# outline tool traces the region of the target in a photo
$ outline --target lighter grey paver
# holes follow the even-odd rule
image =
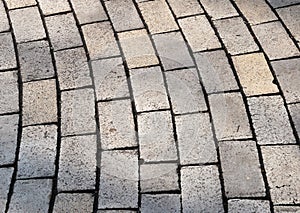
[[[5,212],[6,202],[7,202],[7,198],[9,191],[9,189],[13,173],[13,168],[1,168],[0,171],[0,210],[1,212]]]
[[[177,114],[207,110],[207,108],[205,100],[202,89],[196,69],[192,69],[178,70],[166,73],[167,84],[173,108],[174,113]]]
[[[36,1],[34,0],[5,0],[7,4],[9,10],[10,9],[11,9],[23,7],[34,5],[36,5]]]
[[[245,200],[233,199],[228,201],[228,212],[231,213],[243,212],[244,213],[258,212],[263,213],[270,213],[270,205],[269,201],[265,200]]]
[[[262,154],[269,186],[270,187],[271,199],[275,205],[278,204],[300,204],[300,199],[299,195],[300,193],[300,187],[299,183],[300,179],[300,169],[299,171],[300,163],[300,150],[298,146],[288,145],[286,146],[274,146],[262,147]]]
[[[268,0],[268,1],[274,8],[281,7],[293,4],[300,3],[300,0]]]
[[[241,17],[237,17],[233,18],[215,21],[214,23],[217,29],[220,34],[220,36],[223,41],[225,46],[230,54],[233,55],[237,54],[250,52],[259,50],[259,49],[250,33],[247,28]]]
[[[222,199],[222,195],[220,181],[218,177],[219,175],[217,166],[211,166],[189,167],[181,168],[181,177],[182,197],[183,213],[191,213],[196,210],[200,212],[224,212],[223,208]]]
[[[204,8],[207,12],[214,20],[217,19],[235,16],[239,15],[233,6],[230,2],[231,1],[223,0],[201,0],[201,2]]]
[[[194,15],[198,14],[203,13],[203,11],[198,1],[196,0],[168,0],[169,3],[177,18],[185,16]]]
[[[261,44],[262,47],[268,56],[270,60],[296,56],[300,55],[299,51],[296,46],[292,41],[285,30],[282,25],[278,20],[277,22],[273,22],[257,25],[252,27],[253,30],[258,40]]]
[[[83,213],[92,212],[93,210],[93,205],[94,199],[92,195],[93,194],[83,194],[76,193],[72,194],[58,194],[56,197],[54,208],[53,212],[58,213],[67,213],[72,212]]]
[[[300,207],[298,206],[274,206],[274,212],[277,213],[299,213],[300,211]]]
[[[58,191],[67,190],[87,190],[95,188],[96,176],[96,162],[97,142],[96,135],[88,135],[84,136],[64,137],[61,140],[61,144],[59,164],[58,181]]]
[[[39,4],[44,15],[48,15],[58,13],[69,11],[71,10],[70,6],[69,5],[68,0],[38,0]]]
[[[138,116],[139,137],[140,153],[140,158],[141,158],[148,162],[150,161],[175,160],[177,159],[177,154],[174,137],[170,111],[163,111],[161,112],[153,112],[142,114]]]
[[[1,0],[0,5],[0,32],[4,31],[8,31],[10,27],[9,24],[8,19],[4,6],[3,2]]]
[[[33,42],[23,43],[18,45],[19,58],[20,62],[20,70],[23,82],[40,79],[54,77],[54,73],[55,74],[52,62],[49,45],[47,41],[35,41],[37,42]]]
[[[17,66],[16,57],[15,53],[14,46],[12,38],[11,33],[1,33],[0,36],[0,47],[1,51],[0,58],[0,71],[1,69],[5,69],[16,68]]]
[[[137,151],[133,150],[128,151],[110,151],[102,152],[101,167],[100,183],[99,196],[99,208],[138,208],[138,156]]]
[[[287,112],[284,106],[283,99],[279,96],[262,97],[264,96],[260,97],[249,98],[248,101],[250,111],[257,140],[258,144],[262,145],[265,144],[295,143],[295,139],[293,135],[292,129],[289,121]]]
[[[288,106],[289,110],[290,113],[294,124],[297,132],[299,137],[300,135],[300,104],[293,104]]]
[[[7,113],[15,112],[19,111],[19,98],[18,83],[18,79],[17,72],[15,71],[10,71],[8,72],[0,73],[0,86],[1,84],[0,91],[0,114]]]
[[[180,211],[180,199],[179,195],[172,194],[158,195],[148,195],[144,194],[146,195],[142,195],[141,200],[141,212],[146,213],[151,213],[166,212],[179,213]]]
[[[137,211],[125,210],[98,210],[97,213],[137,213]]]

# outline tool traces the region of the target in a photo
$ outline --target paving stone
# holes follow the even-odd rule
[[[1,69],[5,69],[16,68],[17,66],[16,57],[14,47],[12,38],[11,33],[1,33],[0,36],[0,47],[1,51],[0,58],[0,71]]]
[[[82,43],[80,35],[74,18],[72,14],[73,13],[67,13],[69,14],[58,15],[46,17],[45,19],[48,30],[51,43],[52,47],[56,50],[73,47],[82,45]]]
[[[71,0],[75,13],[78,19],[80,24],[84,24],[93,22],[106,20],[108,19],[104,9],[100,1],[96,0]]]
[[[274,78],[270,70],[266,60],[262,53],[252,53],[254,54],[249,54],[237,56],[232,57],[233,62],[239,78],[241,84],[246,95],[247,96],[265,94],[271,93],[275,93],[279,92],[276,84],[273,83]]]
[[[97,213],[137,213],[137,211],[125,210],[98,210]]]
[[[102,102],[98,103],[99,111],[100,130],[101,138],[101,149],[111,149],[137,146],[137,140],[135,134],[135,130],[134,119],[132,111],[131,103],[130,99],[126,100],[122,100],[106,102]]]
[[[93,205],[94,199],[92,195],[93,194],[83,194],[75,193],[73,194],[58,194],[56,197],[54,208],[53,212],[61,213],[66,212],[64,213],[73,212],[84,213],[89,212],[93,212]]]
[[[0,32],[4,31],[8,31],[10,28],[8,19],[4,6],[3,2],[1,0],[0,5]]]
[[[270,205],[269,201],[265,200],[249,200],[245,199],[241,200],[237,199],[233,199],[228,201],[228,211],[229,213],[240,212],[248,213],[255,212],[266,213],[270,213]]]
[[[177,160],[177,154],[173,132],[172,122],[171,119],[171,115],[169,111],[160,111],[158,112],[153,112],[142,114],[138,116],[139,137],[140,153],[140,158],[148,162],[151,161],[158,161]]]
[[[8,9],[11,9],[23,7],[34,5],[36,5],[36,1],[34,0],[5,0],[5,1],[7,5]]]
[[[121,46],[125,55],[125,57],[127,64],[129,68],[134,68],[152,65],[159,64],[158,59],[156,55],[149,37],[147,34],[146,30],[142,29],[143,30],[136,30],[127,32],[119,33],[118,36],[120,40]]]
[[[18,45],[18,49],[20,64],[20,70],[23,82],[34,80],[35,80],[54,77],[55,74],[52,62],[49,45],[47,41],[35,41],[37,42],[33,42],[23,43]]]
[[[248,138],[253,136],[250,129],[248,115],[247,117],[245,106],[242,97],[239,93],[226,93],[224,94],[214,94],[209,96],[209,100],[211,109],[212,116],[216,132],[216,136],[218,140],[229,140],[233,139]]]
[[[55,80],[44,80],[42,81],[36,81],[23,84],[23,115],[22,117],[23,121],[23,125],[39,124],[43,123],[56,122],[57,120],[57,105],[56,88],[56,84]]]
[[[144,27],[144,26],[140,18],[138,13],[132,0],[125,0],[121,1],[109,0],[110,1],[105,1],[105,5],[115,30],[118,31],[122,31],[135,29]]]
[[[247,28],[241,17],[236,17],[234,18],[226,19],[214,21],[214,23],[219,33],[222,40],[229,53],[232,55],[244,53],[251,52],[259,50],[259,49],[250,33]]]
[[[85,39],[85,40],[89,53],[91,60],[100,58],[113,56],[120,55],[119,49],[116,42],[112,28],[109,22],[103,22],[99,23],[96,23],[83,26],[82,29]]]
[[[153,0],[155,1],[142,2],[138,4],[139,7],[143,17],[151,33],[152,34],[171,31],[179,29],[170,10],[169,9],[167,4],[165,0]]]
[[[59,13],[69,11],[71,10],[70,6],[68,2],[68,0],[38,0],[39,4],[40,7],[44,15],[47,15]]]
[[[190,112],[203,111],[207,110],[207,108],[205,100],[200,83],[199,76],[198,78],[197,69],[189,69],[179,70],[168,72],[166,74],[167,84],[173,108],[174,113],[177,114],[187,113]]]
[[[102,152],[101,165],[100,185],[99,194],[99,208],[137,208],[138,206],[138,155],[136,150],[122,150],[120,151],[108,151]]]
[[[218,92],[239,89],[236,80],[225,53],[224,50],[216,50],[218,51],[213,51],[194,54],[197,66],[205,88],[208,93]]]
[[[1,212],[5,212],[5,209],[10,186],[13,173],[13,168],[0,168],[0,210]]]
[[[262,145],[269,144],[294,143],[295,143],[295,139],[293,133],[289,120],[287,112],[284,106],[283,99],[279,96],[273,96],[267,97],[259,97],[249,98],[248,101],[250,111],[254,128],[258,144]]]
[[[235,16],[239,15],[233,6],[230,2],[231,1],[223,0],[201,0],[202,5],[209,15],[213,20],[218,19],[230,17]]]
[[[258,40],[261,44],[262,47],[268,56],[270,60],[296,56],[300,55],[299,51],[292,41],[280,22],[279,21],[275,22],[266,23],[254,26],[252,28]]]
[[[225,192],[227,197],[265,197],[265,188],[263,179],[260,167],[259,159],[255,141],[230,141],[219,143],[220,157],[225,187]]]
[[[39,179],[37,180],[20,180],[16,181],[14,188],[14,192],[10,203],[10,207],[8,212],[25,212],[29,210],[32,212],[47,212],[48,210],[51,196],[52,184],[52,180],[48,179]]]
[[[246,18],[251,25],[254,25],[274,20],[277,20],[277,18],[275,14],[274,14],[269,6],[266,2],[265,0],[254,0],[250,1],[238,0],[234,0],[238,7],[242,13]]]
[[[168,0],[169,4],[177,18],[187,16],[199,14],[204,12],[201,7],[198,1],[196,0]]]
[[[83,48],[74,48],[76,49],[72,49],[55,52],[55,56],[57,71],[58,79],[60,87],[61,90],[82,87],[90,85],[92,85],[92,82],[89,68],[85,52]]]
[[[180,196],[175,194],[155,195],[146,195],[146,194],[141,196],[141,212],[145,213],[149,213],[166,212],[179,213],[180,211]]]
[[[18,79],[17,72],[15,71],[10,71],[8,72],[0,73],[0,86],[1,84],[0,91],[0,114],[7,113],[15,112],[19,111],[19,104],[18,83]]]
[[[89,89],[84,89],[74,90],[62,92],[61,97],[61,126],[62,136],[78,134],[90,133],[94,133],[96,130],[95,115],[95,111],[94,94],[92,89],[88,88]]]
[[[300,165],[299,161],[300,151],[299,146],[288,145],[284,146],[271,146],[261,147],[262,151],[263,159],[271,195],[271,199],[275,205],[278,204],[300,204],[300,196],[299,198],[300,188],[299,184],[300,178],[300,171],[299,169]]]
[[[181,178],[182,196],[182,200],[183,212],[193,212],[196,210],[199,212],[224,212],[223,208],[221,187],[219,178],[218,177],[219,175],[217,166],[212,166],[190,167],[185,167],[181,169]]]
[[[158,164],[144,164],[140,166],[140,179],[141,191],[144,192],[151,192],[164,191],[179,190],[178,179],[177,166],[178,168],[177,164],[173,164],[162,163]]]
[[[195,16],[182,19],[179,20],[179,24],[190,46],[193,51],[194,52],[217,48],[221,47],[221,46],[216,36],[214,31],[205,16],[206,15],[198,15],[200,16]],[[205,35],[207,36],[202,36]]]
[[[57,125],[46,125],[44,126],[32,126],[23,128],[22,132],[22,136],[20,148],[18,167],[17,178],[30,178],[46,176],[54,176],[55,174],[56,147],[57,145]]]
[[[163,80],[163,76],[159,67],[152,67],[150,68],[146,68],[131,70],[130,72],[133,91],[134,101],[135,99],[136,108],[138,112],[152,110],[165,109],[170,107],[168,102],[167,95]]]
[[[300,100],[300,84],[299,86],[300,78],[300,58],[296,58],[294,59],[275,61],[271,63],[271,64],[275,72],[275,74],[282,90],[287,103],[295,102],[299,102]]]
[[[300,104],[294,104],[292,105],[288,105],[289,110],[293,121],[295,127],[299,137],[300,135]]]
[[[298,206],[274,206],[274,212],[277,213],[299,213],[300,211],[300,207]]]
[[[18,43],[23,42],[35,40],[45,38],[46,36],[41,17],[39,12],[38,7],[27,7],[29,8],[25,8],[11,11],[9,13],[11,19],[12,25],[14,32],[14,34]]]
[[[122,58],[118,57],[119,58],[104,59],[102,60],[92,61],[93,76],[94,78],[97,100],[104,100],[116,98],[122,98],[130,96],[128,86],[127,79],[125,71],[123,64]]]
[[[61,140],[61,144],[59,164],[58,181],[58,187],[57,185],[59,191],[66,190],[87,190],[95,188],[96,176],[96,162],[97,142],[96,135],[84,135],[86,136],[63,137]]]
[[[155,44],[157,50],[163,66],[165,70],[169,70],[172,69],[185,67],[194,66],[193,60],[192,59],[190,55],[186,44],[180,32],[172,32],[170,33],[154,35],[153,37]]]
[[[178,140],[178,144],[180,156],[180,161],[181,165],[188,164],[201,164],[208,163],[217,162],[217,154],[210,121],[208,113],[200,113],[202,114],[197,114],[178,116],[175,117],[177,134]]]
[[[278,8],[276,7],[281,7],[294,4],[299,3],[300,3],[300,0],[268,0],[268,2],[273,6],[271,7]]]
[[[0,165],[11,164],[13,164],[15,160],[15,155],[17,144],[18,129],[19,115],[7,115],[3,116],[0,116]]]

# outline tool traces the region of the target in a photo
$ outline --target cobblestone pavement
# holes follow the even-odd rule
[[[0,0],[0,212],[123,212],[164,213],[187,212],[283,212],[287,213],[300,212],[300,54],[300,0],[61,0]]]

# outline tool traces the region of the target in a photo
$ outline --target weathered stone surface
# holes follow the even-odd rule
[[[298,3],[300,3],[300,0],[268,0],[268,1],[274,8],[286,6]]]
[[[288,108],[292,118],[292,120],[295,126],[296,130],[298,134],[299,137],[300,135],[300,104],[291,104],[293,105],[289,105]]]
[[[85,194],[73,193],[71,194],[58,194],[56,197],[54,208],[53,212],[59,213],[76,212],[81,213],[92,212],[93,210],[93,205],[94,199],[92,195],[93,194]]]
[[[201,0],[201,2],[204,8],[207,12],[214,20],[217,19],[230,17],[239,15],[233,6],[230,2],[231,1],[223,0]]]
[[[59,13],[64,12],[72,10],[71,9],[69,5],[68,0],[38,0],[39,4],[44,15],[47,15]]]
[[[169,3],[173,11],[177,18],[181,17],[203,13],[203,11],[198,1],[196,0],[168,0]]]
[[[172,194],[158,195],[148,195],[144,194],[146,195],[142,195],[141,200],[141,212],[145,213],[149,213],[166,212],[179,213],[180,211],[180,199],[179,195]]]
[[[34,0],[5,0],[6,3],[9,9],[11,9],[23,7],[34,5],[36,5],[36,1]]]
[[[19,111],[19,99],[18,82],[17,84],[18,79],[17,72],[15,71],[8,71],[10,72],[6,72],[0,73],[0,86],[1,84],[0,91],[0,114],[7,113],[15,112]]]
[[[274,206],[274,212],[277,213],[299,213],[300,211],[300,207],[298,206]]]
[[[137,211],[125,210],[98,210],[97,213],[137,213]]]
[[[11,180],[13,172],[13,168],[0,168],[0,208],[1,212],[5,212],[6,203],[7,201],[7,197],[9,192],[9,188],[11,183]]]
[[[0,71],[1,69],[5,69],[16,68],[17,66],[16,57],[15,53],[14,46],[12,38],[11,33],[1,33],[0,36],[0,47],[1,51],[0,58]]]
[[[265,200],[249,200],[245,199],[241,200],[237,199],[233,199],[228,201],[228,211],[229,213],[240,212],[248,213],[253,212],[270,213],[270,205],[269,201]]]
[[[2,1],[0,3],[0,32],[4,31],[8,31],[10,27],[9,24],[7,15]]]

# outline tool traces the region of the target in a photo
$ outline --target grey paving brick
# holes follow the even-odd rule
[[[81,89],[79,90],[74,90],[70,91],[62,92],[61,97],[61,128],[62,136],[77,134],[88,133],[94,133],[96,130],[95,115],[95,111],[94,94],[92,89]]]
[[[179,195],[172,194],[158,195],[148,195],[144,194],[146,195],[142,195],[141,200],[141,212],[145,213],[149,213],[166,212],[179,213],[180,211],[180,199]]]
[[[136,30],[127,32],[119,33],[118,36],[120,40],[121,46],[125,55],[125,57],[127,64],[129,68],[135,68],[152,65],[158,64],[158,59],[156,55],[149,37],[145,29],[142,30]]]
[[[194,52],[217,48],[221,47],[221,46],[216,36],[214,31],[205,16],[206,15],[200,15],[198,16],[190,17],[182,19],[179,20],[179,24],[190,46],[193,51]]]
[[[289,111],[291,115],[293,123],[294,123],[296,130],[298,134],[299,137],[300,135],[300,104],[291,104],[293,105],[288,105]]]
[[[57,136],[57,125],[47,125],[45,126],[32,126],[23,128],[22,132],[22,136],[20,148],[18,167],[17,178],[30,178],[46,176],[55,176],[55,160],[56,156]]]
[[[58,194],[56,197],[54,208],[53,212],[60,213],[76,212],[80,213],[93,212],[93,205],[94,199],[92,195],[93,194],[74,193],[71,194]]]
[[[175,117],[178,142],[180,157],[180,162],[182,165],[187,164],[198,164],[203,163],[201,164],[208,163],[217,162],[217,156],[214,138],[213,137],[212,129],[209,117],[210,116],[206,113],[197,114],[178,116]]]
[[[10,28],[7,15],[5,10],[3,2],[1,0],[0,5],[0,32],[4,31],[8,31]]]
[[[277,61],[272,62],[271,64],[275,72],[277,79],[282,90],[287,103],[295,102],[299,102],[300,100],[300,84],[299,86],[300,78],[300,58],[296,58],[296,59],[283,60]]]
[[[190,112],[203,111],[207,110],[207,108],[197,72],[196,69],[189,69],[179,70],[168,72],[166,74],[167,83],[174,113],[177,114],[187,113]]]
[[[36,5],[36,1],[34,0],[5,0],[6,3],[9,9],[11,9],[23,7],[34,5]]]
[[[70,6],[68,2],[68,0],[38,0],[39,4],[40,7],[44,15],[47,15],[59,13],[69,11],[71,10]]]
[[[137,213],[137,211],[125,210],[98,210],[97,213]]]
[[[7,199],[8,194],[12,176],[13,174],[13,168],[1,168],[0,171],[0,208],[1,212],[5,212],[5,210]]]
[[[293,4],[300,3],[300,0],[268,0],[268,1],[272,6],[273,7],[275,8],[280,7],[287,6]]]
[[[97,0],[71,0],[75,13],[81,25],[82,24],[89,23],[93,22],[106,20],[108,19],[103,7],[101,4],[101,2]]]
[[[168,102],[166,90],[163,80],[163,76],[159,67],[153,67],[149,68],[145,68],[132,70],[130,72],[134,98],[136,106],[138,112],[151,110],[164,109],[169,108],[169,104]]]
[[[61,145],[59,162],[58,183],[58,191],[67,190],[86,190],[95,188],[96,178],[96,160],[97,142],[96,135],[88,135],[84,136],[64,137],[61,140]]]
[[[16,57],[12,38],[11,33],[1,33],[0,36],[0,47],[1,51],[0,58],[0,69],[5,69],[16,68],[17,66]]]
[[[141,11],[143,17],[151,33],[152,34],[171,31],[179,29],[170,10],[169,9],[167,4],[165,0],[153,0],[155,1],[142,2],[138,4],[139,7]]]
[[[91,59],[95,59],[112,56],[120,55],[119,49],[116,42],[113,32],[112,28],[109,22],[102,22],[100,23],[96,23],[83,26],[82,29],[85,39],[85,40],[89,53]]]
[[[271,199],[275,205],[278,204],[300,204],[300,196],[299,198],[300,189],[299,185],[300,177],[299,162],[300,150],[298,146],[288,145],[286,146],[271,146],[261,147],[262,151],[263,159],[271,195]]]
[[[265,94],[271,93],[275,93],[279,92],[276,84],[273,83],[274,78],[270,70],[266,60],[262,53],[252,53],[254,54],[249,54],[237,56],[232,57],[233,62],[239,78],[241,84],[246,96]]]
[[[58,15],[46,17],[45,19],[49,35],[52,47],[56,50],[73,47],[77,46],[82,45],[82,43],[80,35],[74,18],[72,14],[68,13],[69,14]]]
[[[20,70],[23,82],[34,80],[35,80],[54,77],[55,74],[52,62],[49,45],[47,41],[35,41],[37,42],[33,42],[23,43],[18,45],[18,49],[20,65]]]
[[[20,212],[25,212],[29,210],[33,212],[47,212],[48,210],[51,196],[52,184],[52,180],[48,179],[40,179],[36,180],[20,180],[16,181],[14,188],[14,192],[10,203],[10,207],[8,212],[13,212],[11,213]]]
[[[277,213],[299,213],[300,211],[300,207],[298,206],[274,206],[274,212]]]
[[[57,70],[58,79],[60,87],[61,90],[82,87],[92,85],[92,81],[91,78],[88,64],[85,52],[83,48],[74,48],[76,49],[72,49],[55,52],[55,58]]]
[[[197,66],[201,76],[203,84],[207,92],[209,93],[225,91],[239,89],[236,80],[225,53],[223,50],[216,50],[218,51],[213,51],[194,54]]]
[[[0,116],[0,165],[9,164],[13,164],[15,159],[15,155],[17,144],[18,127],[19,119],[19,115],[7,115],[5,116]]]
[[[177,165],[175,164],[171,164],[161,163],[159,164],[144,164],[140,166],[140,179],[141,191],[144,192],[169,191],[172,190],[179,190],[178,180]]]
[[[110,151],[102,152],[101,167],[100,183],[99,196],[99,208],[138,208],[138,156],[137,151],[133,150],[127,151],[123,150],[121,151]]]
[[[169,3],[173,11],[177,18],[181,17],[203,13],[203,11],[198,1],[196,0],[168,0]]]
[[[270,60],[296,56],[300,55],[300,53],[296,46],[292,41],[280,22],[278,20],[277,22],[273,22],[257,25],[252,27],[253,30],[258,40],[261,44],[262,47],[268,56]]]
[[[253,212],[268,213],[272,212],[270,210],[270,205],[269,201],[265,200],[249,200],[245,199],[241,200],[237,199],[233,199],[228,201],[228,212],[231,213],[241,212],[248,213]]]
[[[214,23],[216,27],[225,46],[230,54],[232,55],[250,52],[259,50],[259,49],[250,33],[247,28],[241,17],[237,17],[233,18],[214,21]]]
[[[98,103],[99,111],[100,130],[101,138],[101,149],[111,149],[129,147],[137,146],[137,140],[135,135],[135,131],[134,118],[132,112],[131,102],[129,98],[128,100],[122,100],[106,102],[102,102]]]
[[[184,67],[194,66],[193,60],[192,59],[190,55],[186,44],[180,32],[172,32],[170,33],[154,35],[153,38],[160,58],[162,62],[162,64],[165,70]]]
[[[225,187],[225,192],[228,197],[265,197],[265,188],[263,179],[260,167],[259,159],[255,141],[228,141],[219,143],[220,157]]]
[[[181,180],[182,196],[182,200],[183,212],[194,212],[197,208],[197,211],[202,212],[224,212],[223,208],[222,199],[222,195],[220,181],[218,177],[219,175],[217,166],[212,166],[190,167],[185,167],[181,169]]]
[[[115,30],[118,31],[122,31],[135,29],[144,27],[144,26],[140,18],[138,13],[132,0],[125,0],[121,1],[109,0],[110,1],[105,1],[105,5]]]
[[[216,133],[217,140],[226,140],[253,137],[250,129],[248,115],[247,117],[245,106],[242,97],[239,93],[226,93],[224,94],[215,94],[209,96],[209,100],[211,108],[211,111]]]
[[[295,143],[295,139],[293,135],[292,129],[289,121],[287,112],[284,106],[283,99],[279,96],[273,96],[267,97],[259,97],[249,98],[248,101],[250,111],[254,128],[258,144],[262,145],[266,144]]]
[[[239,15],[233,6],[230,2],[231,1],[223,0],[201,0],[201,2],[204,8],[207,12],[214,20],[217,19],[235,16]]]
[[[172,122],[171,119],[171,115],[169,111],[162,111],[160,112],[153,112],[142,114],[138,116],[139,139],[140,151],[140,158],[141,158],[148,162],[150,161],[177,160],[177,154],[173,132]]]
[[[10,71],[8,72],[0,73],[0,86],[1,84],[0,91],[0,113],[8,113],[15,112],[19,111],[19,99],[18,82],[17,84],[18,79],[17,72],[15,71]]]
[[[45,80],[41,81],[30,82],[23,84],[23,114],[22,118],[23,122],[23,125],[38,124],[42,123],[57,122],[57,104],[56,89],[56,85],[55,80]]]
[[[46,36],[41,17],[39,12],[38,7],[30,7],[26,8],[15,10],[10,11],[9,13],[14,31],[14,34],[18,43],[28,41],[45,38]]]
[[[125,71],[123,64],[122,58],[118,57],[119,58],[104,59],[102,60],[92,61],[93,77],[94,78],[97,100],[103,100],[115,98],[121,98],[130,96],[128,86],[127,79]]]

